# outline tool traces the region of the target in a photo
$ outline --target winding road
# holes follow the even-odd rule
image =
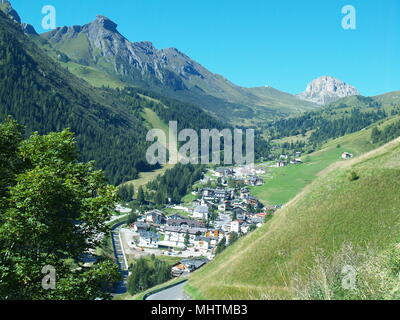
[[[153,294],[147,297],[145,300],[161,301],[166,300],[190,300],[190,298],[185,294],[183,289],[186,283],[186,281],[185,281],[167,289],[161,291]]]

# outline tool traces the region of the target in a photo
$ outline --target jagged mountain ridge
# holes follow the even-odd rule
[[[157,49],[151,42],[131,42],[118,32],[116,23],[104,16],[98,15],[94,21],[83,26],[61,27],[46,33],[41,36],[50,42],[53,46],[81,64],[92,66],[114,75],[126,82],[137,86],[156,91],[162,94],[201,106],[213,113],[224,117],[259,118],[271,118],[273,113],[288,114],[310,110],[316,108],[315,104],[303,101],[292,95],[268,88],[255,88],[249,89],[238,86],[221,76],[211,72],[176,48]]]
[[[334,102],[342,98],[352,96],[359,95],[358,90],[354,87],[338,79],[334,78],[330,76],[322,76],[312,81],[307,87],[305,92],[301,93],[297,96],[301,99],[315,103],[319,105],[326,105],[330,103]]]

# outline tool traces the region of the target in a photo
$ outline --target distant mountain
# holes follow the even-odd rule
[[[210,112],[226,120],[241,119],[255,119],[264,121],[275,117],[313,109],[317,108],[315,104],[303,101],[292,95],[270,88],[258,88],[250,89],[237,86],[221,76],[211,72],[176,48],[170,48],[158,50],[151,42],[131,42],[118,32],[116,23],[104,16],[98,15],[94,21],[83,26],[61,27],[41,35],[56,49],[62,52],[75,62],[96,68],[116,77],[125,82],[146,89],[150,89],[164,95],[201,106]]]
[[[333,102],[345,97],[359,95],[358,90],[354,87],[342,81],[329,76],[323,76],[312,81],[307,87],[306,91],[298,95],[299,98],[303,100],[315,103],[319,105],[326,105]]]

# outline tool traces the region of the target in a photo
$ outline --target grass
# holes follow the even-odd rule
[[[60,63],[62,67],[67,68],[69,72],[80,78],[84,80],[94,87],[101,87],[103,86],[113,88],[122,88],[128,85],[108,73],[102,71],[93,67],[88,66],[84,65],[71,61],[65,62],[58,59],[59,52],[40,36],[32,38],[39,47],[46,52],[49,57],[50,57],[58,63]],[[78,51],[83,51],[87,50],[87,40],[81,37],[76,39],[72,40],[73,47],[72,54],[68,52],[68,56],[73,58],[78,49]]]
[[[181,260],[181,258],[179,257],[169,256],[163,255],[160,255],[156,256],[157,259],[166,263],[172,266]],[[144,256],[143,258],[149,261],[153,260],[151,255],[147,255],[149,256]],[[138,259],[129,259],[128,264],[130,265],[136,261]]]
[[[159,169],[153,171],[140,173],[139,178],[125,183],[133,185],[136,191],[138,190],[140,186],[144,186],[158,177],[156,176],[162,175],[169,169],[170,169],[174,166],[170,164],[165,164]],[[149,128],[161,129],[166,134],[167,140],[167,148],[168,146],[168,141],[169,137],[168,134],[169,128],[167,124],[152,110],[148,108],[144,108],[143,116],[145,120],[148,124]]]
[[[145,120],[151,127],[151,128],[160,129],[164,132],[167,138],[167,146],[168,144],[168,137],[169,129],[168,124],[167,124],[152,110],[148,108],[144,108],[143,116]]]
[[[318,253],[315,257],[314,267],[310,269],[308,277],[300,277],[295,280],[294,285],[296,297],[301,300],[398,300],[400,296],[399,275],[400,247],[396,245],[389,246],[389,248],[381,253],[377,253],[373,250],[361,248],[356,248],[351,245],[344,244],[341,250],[337,252],[328,260],[323,251]],[[346,274],[345,286],[343,286],[344,274]]]
[[[126,86],[126,84],[111,76],[103,72],[91,67],[79,65],[79,64],[72,62],[62,63],[61,61],[61,65],[65,67],[73,74],[82,79],[86,81],[91,85],[95,87],[101,87],[103,86],[113,88],[122,88]]]
[[[315,264],[315,254],[322,249],[328,259],[336,254],[346,243],[358,248],[369,248],[381,252],[399,241],[400,223],[400,201],[400,138],[398,140],[352,160],[333,165],[317,178],[261,228],[228,248],[212,262],[191,276],[188,286],[196,289],[199,297],[210,299],[291,299],[297,297],[293,283],[295,276],[306,277]],[[349,181],[348,176],[354,170],[361,178],[355,181]]]
[[[172,165],[166,164],[168,165],[165,165],[161,168],[153,171],[147,172],[141,172],[138,179],[127,182],[126,183],[134,186],[136,192],[138,190],[140,186],[144,186],[155,179],[158,175],[163,175],[167,170],[172,168],[174,166]]]
[[[191,192],[189,193],[185,196],[182,198],[182,202],[186,204],[190,204],[191,203],[195,200],[199,198],[198,197],[197,195],[193,195]]]
[[[78,36],[73,38],[67,39],[59,43],[53,44],[55,48],[65,53],[70,57],[78,60],[83,59],[89,61],[90,59],[90,45],[88,40],[84,34],[78,34]]]
[[[184,292],[190,297],[194,300],[204,300],[204,298],[201,293],[196,287],[192,286],[191,285],[187,283],[184,287]]]
[[[251,188],[251,193],[256,197],[266,204],[276,205],[277,204],[284,204],[292,199],[305,187],[317,178],[320,172],[335,162],[340,161],[342,152],[349,152],[357,156],[376,147],[369,142],[372,128],[343,137],[333,140],[328,143],[320,150],[309,155],[303,156],[304,164],[298,165],[291,165],[280,168],[268,168],[269,172],[264,177],[265,181],[264,185]]]
[[[163,209],[163,210],[168,216],[174,214],[178,214],[185,217],[189,216],[189,213],[185,211],[181,210],[174,209],[170,208],[165,208],[167,209]]]
[[[310,130],[304,136],[301,134],[294,136],[286,137],[279,139],[273,140],[273,143],[279,144],[286,143],[306,142],[307,142],[311,135],[315,130]]]

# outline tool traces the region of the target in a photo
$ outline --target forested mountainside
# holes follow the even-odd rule
[[[287,137],[291,137],[300,136],[307,137],[307,141],[315,146],[320,145],[328,140],[340,137],[353,132],[359,131],[380,120],[400,114],[400,92],[395,92],[377,97],[372,97],[354,96],[341,99],[315,112],[309,112],[300,116],[279,120],[272,123],[266,127],[271,139],[281,139]]]
[[[145,139],[146,130],[139,114],[139,110],[130,110],[121,102],[116,100],[113,95],[104,91],[94,89],[62,68],[45,55],[27,36],[23,34],[17,23],[13,22],[0,12],[0,113],[2,119],[9,114],[26,127],[27,134],[36,131],[43,133],[61,130],[68,127],[76,133],[82,153],[82,160],[95,160],[98,167],[104,169],[111,182],[116,183],[130,177],[135,177],[137,171],[150,169],[143,156],[147,146]],[[138,151],[133,155],[132,150]]]
[[[95,160],[98,168],[104,169],[110,182],[116,184],[136,178],[139,171],[147,171],[155,168],[149,166],[145,158],[146,150],[149,145],[145,138],[149,127],[142,117],[143,107],[150,107],[160,114],[163,120],[175,120],[182,125],[195,125],[194,129],[208,126],[220,128],[222,124],[198,108],[158,96],[159,102],[147,98],[134,89],[117,90],[107,89],[96,89],[74,76],[51,59],[33,42],[23,33],[19,25],[0,12],[0,118],[10,115],[26,127],[26,134],[36,131],[43,133],[69,128],[76,133],[83,161]]]
[[[199,107],[170,98],[165,97],[153,92],[143,89],[131,87],[124,87],[126,88],[116,90],[122,99],[127,96],[135,98],[136,100],[140,102],[139,106],[146,107],[151,109],[156,112],[159,117],[166,123],[170,121],[176,121],[178,124],[178,131],[189,128],[199,132],[202,129],[213,128],[221,130],[221,129],[226,128],[227,124],[216,119],[200,108]],[[110,91],[115,92],[115,89]]]

